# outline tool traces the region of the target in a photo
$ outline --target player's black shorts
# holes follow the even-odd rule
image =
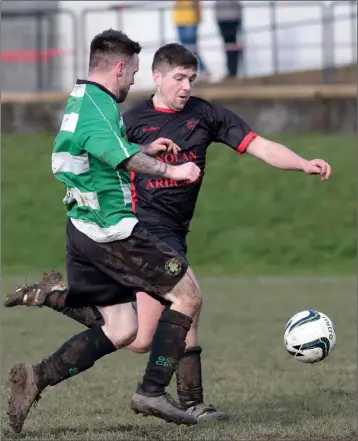
[[[174,229],[166,225],[161,225],[157,223],[153,223],[141,221],[141,225],[150,233],[160,240],[164,242],[176,251],[184,260],[188,261],[187,256],[186,232]]]
[[[66,266],[69,291],[67,298],[67,306],[105,306],[134,301],[136,292],[141,291],[146,292],[158,300],[162,300],[160,296],[170,291],[179,282],[186,272],[189,264],[176,251],[164,242],[159,240],[142,227],[141,223],[137,223],[128,239],[107,243],[98,243],[92,240],[75,228],[69,219],[67,224],[66,257]]]

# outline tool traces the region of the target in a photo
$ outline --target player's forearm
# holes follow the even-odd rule
[[[261,137],[257,137],[248,145],[246,152],[262,160],[266,163],[274,167],[284,170],[291,170],[304,171],[307,161],[286,147],[280,144]]]
[[[155,176],[170,177],[172,167],[164,162],[158,160],[143,153],[144,152],[139,152],[134,155],[128,159],[123,163],[123,167],[130,171],[137,173],[148,174]]]

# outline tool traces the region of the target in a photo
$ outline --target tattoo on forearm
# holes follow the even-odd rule
[[[167,171],[168,165],[165,163],[147,155],[141,152],[139,152],[124,162],[124,166],[127,170],[132,171],[138,173],[149,174],[157,176],[162,176],[164,177]]]

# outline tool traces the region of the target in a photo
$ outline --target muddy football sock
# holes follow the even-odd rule
[[[61,348],[48,358],[43,360],[38,364],[34,366],[35,376],[37,383],[42,390],[47,386],[53,386],[68,378],[76,375],[92,367],[97,360],[117,350],[100,327],[95,327],[74,336],[65,343]]]
[[[150,355],[145,374],[141,383],[138,388],[137,392],[145,395],[154,396],[158,396],[164,393],[165,389],[169,384],[180,359],[184,352],[186,335],[192,323],[192,319],[184,314],[170,309],[165,309],[158,323],[156,331],[154,335]]]
[[[89,328],[96,326],[103,326],[104,322],[103,318],[99,310],[95,307],[88,306],[82,307],[71,307],[66,305],[68,290],[64,292],[54,292],[48,295],[45,300],[44,305],[72,319]]]
[[[52,306],[51,308],[56,311],[59,312],[68,317],[89,328],[92,328],[96,326],[100,327],[104,325],[104,321],[102,316],[99,310],[95,307],[88,306],[84,307],[77,308],[66,306]]]
[[[198,345],[197,347],[187,348],[184,353],[179,362],[178,368],[176,372],[178,398],[183,407],[188,408],[203,403],[202,369],[201,366],[201,355],[202,349]]]

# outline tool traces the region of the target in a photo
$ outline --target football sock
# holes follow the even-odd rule
[[[61,348],[48,358],[43,360],[38,364],[34,366],[35,377],[39,387],[41,390],[48,386],[52,386],[59,383],[64,380],[88,369],[94,365],[95,361],[117,350],[104,333],[101,327],[95,327],[74,336],[65,343]]]
[[[202,369],[201,368],[201,356],[202,348],[198,346],[186,349],[183,355],[180,359],[178,369],[176,372],[177,386],[178,397],[181,404],[186,408],[188,408],[203,403]]]
[[[104,326],[104,321],[102,315],[96,307],[87,306],[83,307],[74,307],[66,306],[66,302],[68,293],[68,289],[64,292],[56,292],[51,293],[47,296],[45,300],[44,305],[73,319],[89,328],[96,326]]]
[[[58,305],[47,305],[52,309],[63,314],[64,315],[72,319],[89,328],[96,326],[103,326],[104,322],[103,318],[99,310],[95,307],[88,306],[82,307],[56,306]]]
[[[150,355],[145,374],[141,383],[138,387],[137,392],[145,395],[154,396],[158,396],[164,393],[166,387],[168,386],[180,359],[184,352],[186,335],[192,323],[192,319],[184,314],[170,309],[165,309],[158,323],[156,331],[154,335]]]

